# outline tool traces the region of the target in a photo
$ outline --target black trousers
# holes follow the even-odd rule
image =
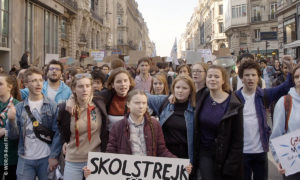
[[[268,180],[268,164],[267,153],[265,152],[261,153],[249,154],[243,154],[244,166],[244,168],[245,180],[252,180],[252,176],[253,176],[253,180]]]

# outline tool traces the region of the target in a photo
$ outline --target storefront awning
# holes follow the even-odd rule
[[[288,44],[284,45],[284,48],[293,48],[300,47],[300,40],[297,40],[293,42]]]

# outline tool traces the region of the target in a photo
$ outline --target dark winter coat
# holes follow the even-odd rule
[[[243,105],[234,93],[231,93],[230,98],[227,109],[220,123],[217,131],[217,135],[215,139],[215,166],[215,170],[216,180],[230,179],[234,180],[238,179],[240,180],[244,179],[243,170],[243,111]],[[194,125],[194,152],[193,171],[192,175],[196,175],[195,171],[197,168],[199,162],[200,142],[200,138],[199,115],[200,111],[205,99],[209,94],[209,90],[206,88],[198,98],[195,112]]]
[[[57,122],[58,120],[58,126],[61,136],[61,138],[62,144],[66,142],[68,143],[70,140],[71,133],[70,126],[71,120],[71,116],[69,112],[65,110],[66,104],[65,102],[58,105],[59,109],[58,116]],[[100,138],[101,140],[100,151],[105,153],[108,140],[108,129],[107,131],[108,118],[106,109],[102,99],[100,98],[94,97],[92,101],[96,106],[99,110],[101,114],[101,121],[102,119]]]
[[[144,132],[145,142],[146,146],[147,156],[170,157],[177,157],[171,153],[166,147],[162,130],[158,121],[147,116],[145,116]],[[106,152],[110,153],[125,154],[132,154],[131,148],[129,123],[128,120],[128,114],[124,119],[114,124],[109,134],[109,139]],[[154,134],[152,134],[151,126],[150,125],[150,121],[151,121],[153,129]],[[153,140],[153,136],[154,138],[154,143]]]

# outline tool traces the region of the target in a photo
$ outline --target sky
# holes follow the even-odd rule
[[[169,56],[176,37],[178,41],[185,30],[186,26],[190,19],[194,11],[194,8],[197,6],[198,0],[135,0],[138,4],[138,8],[142,14],[149,30],[149,34],[150,38],[156,45],[156,52],[158,56]]]

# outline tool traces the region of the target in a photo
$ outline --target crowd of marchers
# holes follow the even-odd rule
[[[103,152],[141,156],[151,156],[189,159],[190,163],[185,168],[189,175],[189,179],[214,180],[268,180],[268,151],[272,152],[277,168],[283,179],[300,180],[300,173],[287,176],[269,140],[300,129],[300,92],[300,63],[296,64],[291,56],[286,55],[279,59],[257,60],[255,56],[246,53],[238,56],[235,65],[229,71],[211,61],[187,64],[183,60],[179,66],[168,62],[159,62],[154,67],[150,57],[140,58],[135,66],[126,65],[124,60],[116,57],[108,64],[104,64],[100,67],[91,65],[66,68],[59,60],[52,60],[41,69],[28,63],[30,53],[26,52],[21,58],[20,67],[15,66],[6,74],[0,66],[0,179],[11,180],[46,180],[50,179],[83,180],[92,173],[87,167],[88,152]],[[272,123],[272,129],[268,126]]]

